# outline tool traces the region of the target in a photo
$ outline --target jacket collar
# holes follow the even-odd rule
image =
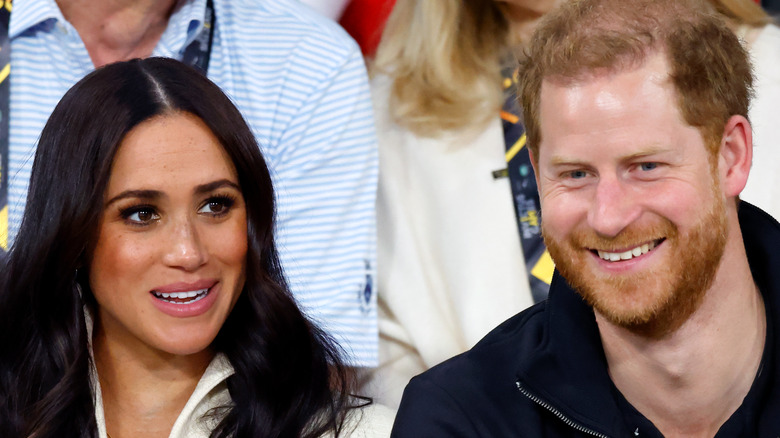
[[[517,372],[518,382],[541,403],[548,405],[575,423],[605,436],[630,436],[617,401],[620,396],[608,374],[606,361],[593,311],[556,271],[546,305],[543,334],[533,339],[523,338],[524,345],[519,346],[523,357]],[[770,329],[773,321],[780,321],[780,275],[772,273],[780,264],[780,226],[770,215],[743,201],[739,207],[739,221],[753,277],[763,295]],[[780,412],[780,389],[772,388],[764,401],[762,412]],[[759,431],[777,433],[779,420],[774,415],[762,415]],[[776,361],[771,361],[770,382],[780,382],[780,374]],[[769,351],[780,351],[780,336],[774,333]]]

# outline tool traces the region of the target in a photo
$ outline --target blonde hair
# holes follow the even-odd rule
[[[371,71],[389,76],[392,80],[390,111],[396,122],[418,135],[435,136],[443,132],[486,122],[496,116],[502,104],[502,95],[500,71],[502,58],[508,47],[510,39],[509,24],[497,2],[481,0],[397,0],[386,26]]]
[[[750,26],[759,27],[766,25],[773,21],[771,17],[766,13],[760,5],[751,0],[709,0],[710,4],[720,13],[737,24],[745,24]]]

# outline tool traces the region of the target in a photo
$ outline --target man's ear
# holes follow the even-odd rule
[[[752,129],[747,119],[739,115],[734,115],[727,121],[721,141],[718,159],[721,184],[724,190],[724,195],[728,197],[735,197],[743,190],[746,184],[752,162],[753,153],[752,146]]]
[[[538,167],[537,158],[530,148],[526,147],[534,173],[534,174],[536,181],[537,186],[537,190],[539,190],[540,186],[539,175]]]

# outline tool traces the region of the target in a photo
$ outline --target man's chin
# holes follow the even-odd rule
[[[706,288],[702,289],[686,287],[686,285],[652,284],[645,283],[641,289],[622,288],[618,289],[602,285],[593,290],[588,286],[575,288],[582,297],[593,307],[594,311],[610,324],[646,338],[661,339],[678,330],[691,316],[699,306],[706,292]]]
[[[575,289],[592,308],[605,320],[615,326],[624,328],[632,332],[637,331],[644,333],[650,328],[658,326],[659,315],[664,315],[665,308],[672,298],[668,290],[657,286],[653,287],[645,283],[645,288],[637,288],[623,287],[619,289],[604,285],[595,285],[575,287]]]

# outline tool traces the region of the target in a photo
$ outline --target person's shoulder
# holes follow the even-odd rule
[[[773,22],[764,26],[760,31],[757,40],[765,39],[771,41],[776,42],[780,41],[780,26],[776,23]],[[780,47],[775,47],[776,49],[780,49]]]
[[[489,333],[470,350],[445,361],[412,379],[405,392],[404,397],[416,398],[415,392],[419,394],[430,393],[426,390],[417,392],[415,388],[438,388],[456,404],[462,404],[465,410],[476,403],[484,403],[488,405],[501,404],[501,400],[516,396],[516,373],[522,361],[532,354],[540,339],[545,317],[545,302],[533,306],[507,320]]]
[[[517,386],[517,370],[527,355],[534,354],[529,346],[533,344],[544,323],[545,303],[540,303],[514,316],[493,330],[469,351],[454,357],[413,378],[405,389],[393,431],[394,436],[456,436],[461,437],[484,436],[522,436],[527,425],[539,423],[533,402],[521,394]]]
[[[382,102],[388,102],[393,82],[393,80],[391,76],[384,72],[374,71],[371,78],[370,83],[372,94],[376,96],[375,100]]]
[[[336,23],[297,1],[281,0],[214,0],[218,23],[226,27],[228,32],[254,33],[258,43],[271,42],[278,46],[283,46],[286,41],[304,42],[320,47],[324,50],[331,51],[333,56],[344,56],[349,53],[359,52],[359,48],[352,38]],[[272,41],[266,39],[265,35],[274,36]]]
[[[451,381],[462,377],[468,379],[479,374],[489,381],[499,376],[513,375],[519,365],[519,361],[528,356],[535,348],[541,340],[544,320],[546,301],[530,307],[510,318],[492,330],[471,349],[432,368],[422,375],[434,381]]]
[[[349,412],[343,431],[343,436],[347,438],[389,438],[395,416],[395,411],[386,406],[374,403],[369,405],[354,409]]]
[[[770,23],[757,30],[756,38],[749,44],[749,51],[754,69],[754,73],[760,83],[770,77],[776,82],[780,78],[780,74],[777,70],[780,63],[780,27],[774,23]]]

